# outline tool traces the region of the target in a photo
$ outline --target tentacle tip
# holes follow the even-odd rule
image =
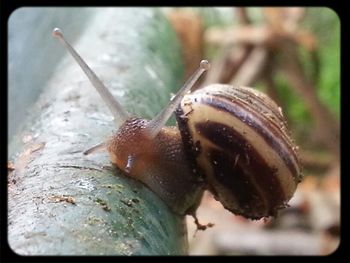
[[[57,28],[54,28],[52,32],[52,35],[55,37],[62,37],[63,35],[61,29]]]
[[[211,66],[211,65],[208,60],[202,60],[200,63],[200,68],[205,70],[209,70]]]

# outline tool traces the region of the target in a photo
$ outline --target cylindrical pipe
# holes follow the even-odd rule
[[[30,114],[21,132],[9,139],[19,141],[10,152],[16,152],[9,158],[14,164],[14,170],[9,171],[8,180],[8,242],[14,252],[23,255],[150,255],[187,254],[187,238],[184,218],[176,215],[150,190],[138,182],[129,178],[112,166],[105,152],[85,156],[83,152],[92,146],[106,139],[115,129],[112,116],[77,65],[67,54],[45,87],[39,99],[30,110]],[[100,8],[90,10],[91,18],[81,37],[73,45],[110,90],[128,111],[138,116],[151,118],[168,102],[171,92],[179,88],[182,82],[182,65],[179,47],[175,34],[163,16],[156,9],[136,8]],[[69,26],[56,20],[50,22],[55,27],[61,27],[69,38]],[[44,36],[56,43],[49,30]],[[35,25],[25,25],[26,29],[35,32]],[[52,52],[63,49],[58,42]],[[32,58],[41,50],[39,45],[37,50],[33,51]],[[51,8],[45,8],[40,12],[48,12]],[[37,77],[32,75],[26,80]]]

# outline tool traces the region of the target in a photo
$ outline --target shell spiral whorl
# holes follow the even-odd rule
[[[296,151],[297,149],[287,132],[286,123],[279,107],[266,95],[252,88],[240,87],[218,84],[214,84],[198,90],[185,96],[178,110],[177,119],[182,136],[184,144],[192,158],[196,159],[198,166],[207,182],[207,187],[222,204],[227,209],[236,214],[255,219],[275,215],[278,209],[285,207],[295,191],[297,185],[301,179],[300,162]]]

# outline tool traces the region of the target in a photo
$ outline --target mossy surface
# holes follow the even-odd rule
[[[116,128],[109,111],[73,60],[67,55],[57,67],[57,71],[49,81],[37,102],[29,110],[30,114],[23,129],[16,136],[10,137],[12,141],[9,151],[13,153],[9,156],[15,167],[8,175],[8,242],[14,252],[23,255],[156,255],[185,254],[187,250],[187,239],[184,219],[171,212],[165,204],[151,191],[140,183],[126,176],[110,163],[106,152],[84,156],[83,151],[92,146],[107,139]],[[175,35],[167,21],[156,9],[144,8],[99,8],[93,10],[89,24],[80,37],[73,45],[87,62],[102,79],[113,94],[128,111],[143,117],[151,118],[169,101],[170,94],[182,84],[182,65],[179,47]],[[70,28],[62,28],[63,32],[68,32]],[[58,43],[56,48],[62,48]]]

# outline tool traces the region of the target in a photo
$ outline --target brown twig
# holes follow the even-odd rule
[[[171,12],[166,15],[175,30],[182,47],[183,58],[185,65],[185,80],[195,71],[198,66],[199,61],[203,58],[203,35],[204,29],[202,21],[200,17],[195,13],[191,11],[187,10],[178,9]]]
[[[328,154],[322,154],[322,155],[317,152],[308,150],[301,150],[299,154],[303,164],[303,169],[306,170],[315,170],[319,171],[321,170],[325,172],[337,161]]]
[[[237,7],[235,10],[235,14],[237,14],[238,23],[242,25],[246,25],[251,24],[251,21],[247,13],[247,9],[242,7]]]
[[[304,102],[314,119],[315,123],[315,130],[313,138],[319,138],[324,145],[331,149],[335,156],[339,156],[339,124],[329,110],[319,100],[315,86],[319,72],[319,59],[317,51],[317,41],[313,34],[298,28],[301,21],[306,11],[302,8],[267,8],[263,10],[266,21],[266,25],[255,26],[248,23],[248,17],[244,9],[238,9],[237,12],[241,26],[227,29],[223,29],[212,28],[205,33],[205,40],[210,43],[215,44],[222,45],[226,47],[218,62],[213,65],[213,75],[208,74],[208,81],[211,81],[227,83],[228,76],[230,76],[230,83],[234,84],[250,86],[261,77],[267,83],[269,93],[274,99],[278,101],[278,95],[274,90],[275,83],[271,70],[265,68],[271,66],[272,61],[276,56],[280,56],[282,62],[279,68],[297,93]],[[310,80],[302,67],[299,55],[297,49],[300,45],[310,52],[310,58],[313,64],[314,71]],[[229,56],[233,46],[235,48],[239,47],[244,55],[236,56],[235,60]],[[217,64],[217,73],[214,69]]]
[[[339,156],[339,125],[334,117],[325,105],[319,100],[315,86],[306,76],[302,68],[295,45],[290,43],[283,45],[281,52],[283,54],[285,63],[280,68],[294,89],[304,101],[306,106],[309,110],[315,121],[314,137],[321,139],[321,143],[325,145],[337,156]]]
[[[257,79],[260,75],[266,63],[268,55],[266,48],[262,47],[255,47],[251,52],[249,56],[242,65],[237,72],[232,78],[230,81],[230,84],[237,85],[247,86],[251,86]]]
[[[267,62],[263,74],[262,72],[263,81],[265,84],[267,88],[267,95],[275,101],[277,105],[282,105],[282,103],[279,95],[277,91],[278,90],[275,78],[274,77],[275,70],[274,66],[275,60],[274,62],[274,58],[270,53],[268,59],[267,57]]]
[[[245,62],[247,60],[253,49],[253,46],[249,44],[245,45],[239,45],[232,47],[225,48],[221,55],[214,61],[213,66],[213,70],[210,72],[208,74],[204,84],[215,83],[229,83],[233,76],[235,76],[237,72]],[[236,11],[238,15],[238,23],[241,25],[249,25],[251,22],[249,18],[245,8],[237,8]]]

